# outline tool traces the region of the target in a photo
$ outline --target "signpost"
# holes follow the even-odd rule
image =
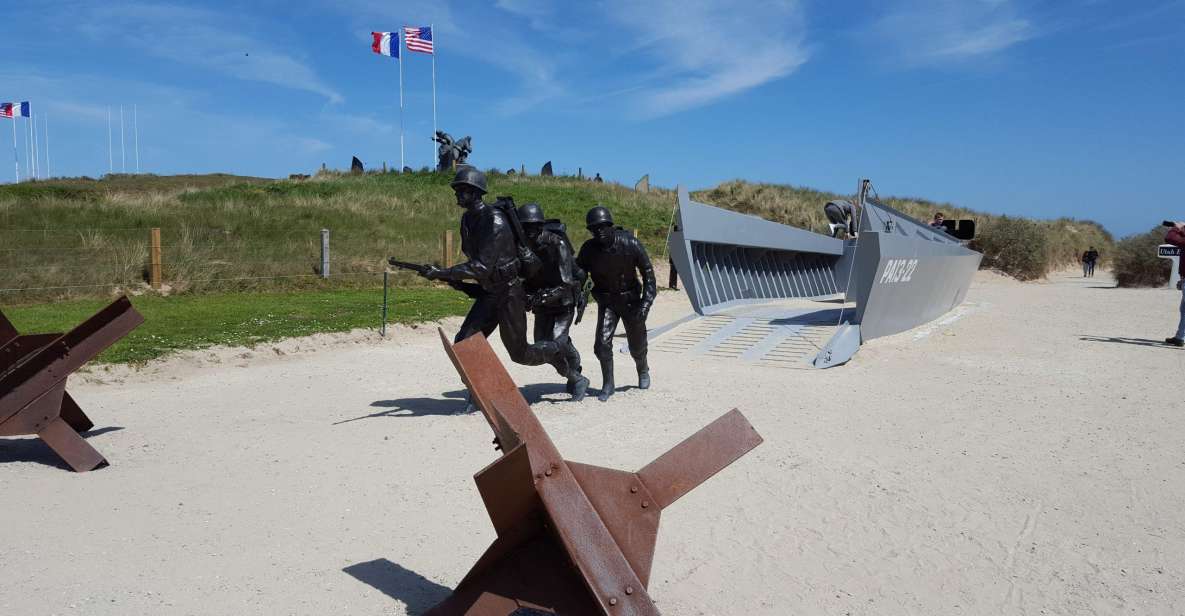
[[[1172,270],[1168,288],[1176,290],[1181,279],[1179,271],[1179,267],[1181,255],[1181,248],[1170,244],[1163,244],[1158,246],[1158,257],[1171,260],[1172,264]]]

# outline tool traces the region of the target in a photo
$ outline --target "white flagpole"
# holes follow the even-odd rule
[[[32,143],[33,153],[33,157],[32,166],[34,179],[40,179],[39,155],[38,142],[37,117],[35,113],[31,113],[33,139]]]
[[[35,153],[33,137],[33,117],[31,113],[25,120],[26,130],[26,137],[27,157],[26,174],[29,179],[36,179]]]
[[[108,105],[107,110],[107,114],[109,157],[109,174],[113,174],[113,148],[111,108]]]
[[[134,118],[135,149],[136,173],[140,174],[141,170],[140,165],[139,136],[138,129],[138,105],[134,104],[133,108]]]
[[[405,50],[402,43],[403,35],[402,26],[398,31],[396,40],[393,42],[400,46],[398,54],[399,62],[399,77],[400,99],[400,144],[401,156],[400,173],[402,173],[405,167],[404,150],[404,112],[403,89],[403,81],[402,60]]]
[[[17,146],[17,135],[16,130],[17,116],[14,115],[11,119],[13,127],[13,141],[14,163],[15,182],[20,183],[20,177],[19,156]]]
[[[46,165],[46,179],[52,178],[52,171],[50,155],[51,152],[50,147],[50,141],[48,127],[48,114],[44,114],[43,121],[45,135]]]
[[[436,40],[436,33],[434,28],[434,24],[430,24],[430,31],[433,43],[432,64],[432,80],[433,102],[433,139],[435,139],[437,128],[436,99],[436,64],[435,60],[436,54],[435,50],[437,41]]]
[[[30,123],[31,117],[25,117],[24,122],[25,128],[22,132],[22,136],[25,142],[23,147],[26,163],[26,179],[31,179],[32,171],[32,163],[30,131]]]
[[[124,113],[123,106],[121,103],[120,108],[121,143],[121,173],[126,174],[127,169],[126,166],[126,151],[125,132]]]

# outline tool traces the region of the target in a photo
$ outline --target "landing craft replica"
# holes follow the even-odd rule
[[[746,306],[792,299],[826,299],[841,295],[856,308],[842,310],[838,330],[810,362],[818,369],[846,363],[865,341],[914,328],[939,317],[962,303],[983,255],[963,245],[974,235],[974,221],[947,221],[946,227],[934,228],[891,208],[871,196],[871,182],[862,179],[851,228],[856,236],[840,239],[695,202],[681,186],[678,191],[678,213],[668,241],[671,256],[696,313],[704,317]]]

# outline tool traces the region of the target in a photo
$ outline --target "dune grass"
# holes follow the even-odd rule
[[[109,294],[113,286],[120,290],[143,288],[148,276],[150,227],[160,227],[164,281],[172,293],[311,288],[319,285],[321,229],[330,229],[330,285],[342,288],[358,287],[385,269],[385,258],[394,254],[407,261],[443,262],[441,234],[446,230],[454,231],[453,259],[460,258],[460,238],[456,231],[460,213],[449,185],[451,175],[434,173],[347,175],[328,173],[306,181],[266,181],[250,178],[235,182],[226,177],[147,178],[119,176],[101,181],[65,180],[0,187],[0,302],[12,303]],[[572,240],[578,244],[589,236],[582,223],[586,210],[600,202],[612,209],[620,225],[637,230],[645,243],[654,251],[664,242],[673,199],[659,194],[640,194],[614,184],[594,184],[587,180],[492,175],[489,179],[491,196],[510,194],[521,204],[534,200],[543,204],[548,216],[567,220]],[[414,275],[398,274],[397,285],[423,284]]]
[[[1158,257],[1158,246],[1164,243],[1167,229],[1160,225],[1146,232],[1126,238],[1117,243],[1114,250],[1113,269],[1119,287],[1164,287],[1170,279],[1172,271],[1172,261]]]

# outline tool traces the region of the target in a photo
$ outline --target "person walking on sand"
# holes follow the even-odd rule
[[[1185,259],[1179,263],[1179,272],[1183,278],[1183,282],[1178,284],[1178,288],[1182,290],[1182,297],[1180,307],[1180,320],[1175,335],[1165,339],[1165,343],[1172,346],[1181,347],[1185,346]],[[1168,232],[1165,238],[1165,242],[1181,248],[1185,248],[1185,222],[1178,221]]]
[[[1092,245],[1088,251],[1084,252],[1082,258],[1084,277],[1093,277],[1096,263],[1099,257],[1099,253]]]

